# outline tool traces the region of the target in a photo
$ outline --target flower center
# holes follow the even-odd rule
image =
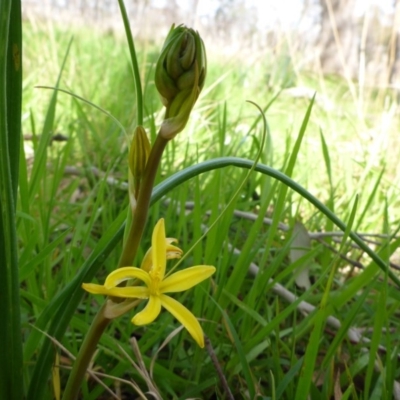
[[[151,280],[150,287],[149,285],[149,290],[151,294],[157,296],[161,294],[159,288],[161,281],[162,280],[160,275],[158,271],[151,270],[149,273]]]

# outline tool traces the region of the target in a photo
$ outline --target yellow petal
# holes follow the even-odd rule
[[[196,285],[211,276],[216,271],[215,267],[211,266],[195,266],[175,273],[169,276],[162,281],[160,285],[160,291],[163,293],[174,292],[178,292],[186,290]]]
[[[159,314],[161,310],[161,299],[157,296],[150,296],[146,307],[132,318],[132,323],[136,325],[144,325],[149,324],[155,320]]]
[[[148,273],[139,268],[133,267],[124,267],[116,270],[110,273],[107,277],[105,281],[104,286],[108,289],[118,286],[122,282],[127,280],[136,278],[144,282],[148,287],[150,284],[150,278]]]
[[[166,259],[168,260],[173,259],[180,258],[183,253],[183,251],[179,248],[175,246],[171,245],[167,245],[166,250]]]
[[[141,265],[141,269],[147,272],[149,272],[152,266],[152,247],[150,247],[146,253],[142,261]]]
[[[198,321],[194,315],[185,307],[180,303],[172,298],[166,295],[160,295],[162,306],[174,316],[188,331],[193,338],[198,344],[202,349],[204,346],[204,335],[201,327]]]
[[[149,291],[147,287],[134,286],[130,287],[118,287],[106,288],[105,286],[93,284],[89,283],[89,284],[82,283],[82,288],[91,293],[96,294],[100,294],[117,297],[124,298],[134,298],[145,299],[149,297]]]
[[[89,283],[83,283],[82,286],[83,289],[90,293],[95,294],[100,294],[107,295],[108,293],[107,289],[102,285],[95,284]]]
[[[183,254],[183,250],[182,250],[178,247],[171,244],[175,242],[178,243],[178,240],[175,238],[166,238],[166,256],[167,260],[177,258],[181,258],[179,257]]]
[[[160,219],[156,225],[153,231],[152,240],[152,258],[153,264],[152,271],[157,274],[160,280],[164,279],[166,264],[166,249],[165,232],[164,219]]]
[[[171,244],[172,242],[176,242],[177,240],[173,238],[166,238],[166,257],[167,261],[169,259],[180,258],[183,252],[180,248]],[[148,272],[150,271],[153,264],[152,259],[152,247],[150,247],[146,253],[144,257],[140,268]]]
[[[149,296],[149,290],[147,287],[143,286],[130,286],[126,287],[115,287],[108,289],[107,290],[107,295],[110,296],[118,297],[123,298],[132,298],[147,299]]]

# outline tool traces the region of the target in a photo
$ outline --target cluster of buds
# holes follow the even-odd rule
[[[206,73],[206,55],[203,41],[198,33],[192,29],[181,25],[177,27],[172,26],[164,44],[161,54],[156,66],[155,81],[156,86],[166,110],[166,114],[160,130],[160,135],[166,139],[172,139],[175,135],[183,130],[189,118],[192,109],[204,85]]]
[[[163,104],[166,108],[165,117],[158,134],[163,138],[169,140],[184,129],[194,106],[204,85],[206,73],[206,56],[204,43],[199,34],[195,31],[182,25],[177,27],[173,25],[166,39],[156,66],[155,77],[155,83]],[[135,211],[139,191],[151,147],[146,132],[142,126],[138,126],[135,130],[129,153],[129,164],[130,168],[129,181],[129,188],[131,208]]]

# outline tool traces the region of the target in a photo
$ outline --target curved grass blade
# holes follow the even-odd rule
[[[118,126],[125,135],[126,137],[127,133],[124,127],[119,121],[116,117],[114,117],[111,113],[90,101],[74,93],[64,89],[56,87],[47,86],[43,86],[39,85],[41,86],[35,86],[35,88],[42,89],[49,89],[67,94],[87,104],[103,113],[113,120]]]
[[[152,201],[157,201],[166,193],[186,181],[200,174],[217,169],[231,166],[235,166],[241,168],[251,169],[254,162],[250,160],[236,157],[223,157],[202,162],[184,169],[166,179],[153,190]],[[254,167],[256,171],[269,176],[283,183],[296,192],[312,204],[339,228],[345,233],[347,225],[339,218],[327,207],[307,190],[282,172],[263,164],[258,164]],[[387,265],[378,254],[371,249],[355,232],[350,231],[349,236],[374,262],[383,272],[387,273],[391,280],[400,288],[400,279],[389,269]]]

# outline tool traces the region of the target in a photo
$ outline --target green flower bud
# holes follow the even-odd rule
[[[167,139],[171,139],[178,133],[183,130],[189,118],[192,109],[204,85],[206,73],[206,56],[204,44],[199,34],[195,31],[182,25],[175,28],[173,25],[166,39],[159,59],[156,66],[155,81],[156,86],[166,110],[165,119],[160,130],[160,135]]]
[[[131,144],[129,154],[129,164],[130,172],[133,178],[134,195],[136,199],[137,197],[140,187],[140,183],[142,179],[150,151],[151,146],[145,130],[142,126],[139,126],[135,129],[133,138]]]

